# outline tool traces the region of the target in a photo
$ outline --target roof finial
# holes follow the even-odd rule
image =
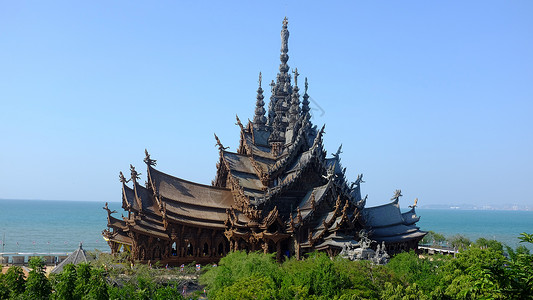
[[[259,87],[257,91],[257,99],[256,104],[255,115],[253,121],[254,127],[258,129],[264,129],[265,125],[267,121],[265,115],[266,112],[264,108],[264,101],[263,90],[261,86],[262,79],[262,75],[260,71],[259,76]]]
[[[215,133],[214,136],[216,140],[217,144],[214,146],[218,146],[219,147],[219,151],[223,151],[229,148],[230,147],[224,147],[220,141],[217,135]]]
[[[120,170],[119,177],[120,182],[124,183],[128,183],[131,179],[130,180],[126,180],[125,176],[123,175],[122,170],[121,172]]]
[[[310,110],[309,105],[310,103],[308,99],[309,99],[309,96],[307,92],[308,88],[308,84],[307,77],[305,77],[305,86],[302,104],[302,113],[304,116],[309,113]]]
[[[150,155],[147,150],[146,148],[145,150],[145,156],[144,161],[147,165],[156,166],[156,160],[151,159]]]
[[[134,166],[131,164],[130,163],[130,168],[131,176],[130,180],[134,180],[133,181],[135,184],[136,180],[140,179],[140,175],[142,174],[136,171]]]

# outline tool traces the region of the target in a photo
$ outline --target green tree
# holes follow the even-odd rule
[[[24,293],[25,289],[25,282],[24,273],[21,267],[17,266],[11,266],[8,270],[4,276],[3,274],[3,288],[1,289],[7,288],[7,290],[3,290],[3,292],[1,292],[3,299],[11,298],[15,298]]]
[[[398,277],[403,279],[403,285],[409,285],[415,283],[417,284],[417,289],[424,291],[427,295],[434,294],[436,295],[441,293],[440,285],[444,275],[443,267],[446,265],[451,258],[448,256],[438,255],[434,255],[430,257],[421,258],[413,251],[396,254],[385,267],[392,270],[396,275]]]
[[[209,268],[208,271],[200,276],[200,283],[206,285],[211,299],[224,299],[222,292],[225,288],[230,286],[241,279],[246,279],[250,278],[254,275],[260,275],[271,278],[273,283],[279,282],[278,266],[274,259],[274,255],[255,252],[247,254],[243,251],[237,251],[229,254],[220,260],[219,265],[213,268]]]
[[[29,273],[27,280],[25,284],[25,288],[24,297],[28,299],[48,299],[51,293],[51,286],[45,274],[44,264],[44,260],[40,257],[34,257],[29,260],[29,265],[32,270]]]
[[[428,231],[428,232],[421,241],[421,244],[432,245],[440,245],[446,241],[446,240],[445,236],[439,233],[437,233],[433,231]]]
[[[458,234],[448,238],[448,241],[452,246],[453,247],[460,250],[467,249],[472,243],[472,241],[463,235]]]
[[[503,293],[508,297],[514,299],[533,299],[533,256],[525,246],[519,246],[515,251],[511,251],[508,267],[506,268],[507,272],[504,274],[497,274],[493,277],[500,285],[504,286]],[[528,243],[533,244],[533,234],[522,233],[519,238],[521,243]]]
[[[248,278],[241,278],[235,282],[231,285],[226,287],[222,290],[223,299],[232,300],[240,300],[255,299],[259,300],[276,299],[276,287],[274,281],[270,277],[264,276],[258,274],[254,274]]]
[[[99,268],[91,268],[91,274],[90,281],[86,290],[87,294],[82,299],[104,300],[109,298],[108,292],[108,288],[107,286],[105,273],[103,269]]]
[[[77,278],[76,267],[72,264],[67,264],[63,269],[61,273],[51,277],[52,285],[53,290],[55,291],[52,298],[55,299],[61,299],[68,300],[81,299],[75,295],[75,291]]]
[[[503,275],[505,271],[506,258],[503,256],[502,252],[496,251],[490,248],[486,249],[482,249],[475,247],[471,247],[455,255],[457,259],[452,259],[444,266],[445,272],[442,282],[445,291],[445,295],[454,299],[499,299],[503,297],[501,284],[494,279]]]
[[[492,239],[491,240],[484,238],[479,238],[475,241],[474,246],[481,248],[489,248],[496,251],[503,252],[503,248],[504,248],[502,243],[496,240]]]

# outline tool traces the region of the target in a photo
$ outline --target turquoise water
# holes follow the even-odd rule
[[[83,242],[84,248],[88,250],[98,249],[109,253],[109,248],[101,235],[101,231],[106,228],[107,220],[107,214],[102,208],[105,202],[49,201],[25,200],[0,200],[0,240],[4,240],[5,245],[3,252],[0,244],[0,252],[39,253],[45,254],[52,253],[71,252],[77,248],[79,242]],[[522,232],[533,233],[533,212],[525,211],[490,211],[468,210],[442,210],[416,209],[421,218],[418,224],[422,230],[432,230],[448,236],[460,233],[474,240],[480,237],[493,238],[515,247],[519,244],[517,237]],[[119,217],[122,211],[120,202],[111,202],[109,208],[119,211],[115,216]]]
[[[457,234],[462,234],[474,241],[478,238],[483,237],[489,239],[495,239],[514,248],[520,243],[517,238],[522,232],[533,233],[533,211],[509,211],[487,210],[456,210],[434,209],[417,209],[417,214],[422,217],[417,224],[425,231],[431,230],[443,234],[447,237]],[[533,247],[522,243],[532,250]]]
[[[33,253],[52,253],[71,252],[77,248],[81,241],[85,250],[97,249],[109,252],[109,248],[101,235],[101,231],[106,228],[107,220],[107,214],[102,208],[105,202],[52,201],[26,200],[0,200],[0,240],[4,240],[4,252]],[[109,203],[110,208],[119,211],[115,216],[120,217],[120,202]],[[2,250],[0,242],[0,251]]]

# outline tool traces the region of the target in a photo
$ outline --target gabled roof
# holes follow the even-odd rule
[[[384,205],[363,209],[363,215],[366,222],[366,226],[372,230],[372,239],[381,242],[397,242],[410,239],[421,238],[427,233],[419,230],[415,223],[420,219],[416,215],[414,209],[402,214],[399,207],[398,199]]]
[[[227,218],[226,210],[230,209],[234,203],[233,196],[230,189],[216,187],[194,183],[166,174],[157,170],[150,166],[149,169],[149,175],[153,183],[157,193],[161,196],[165,206],[167,216],[169,220],[181,223],[203,227],[218,228],[224,228],[224,223]],[[237,213],[238,220],[245,222],[249,220],[243,213]]]
[[[72,253],[64,260],[51,271],[51,273],[61,273],[64,267],[69,264],[73,264],[76,265],[82,263],[88,263],[90,260],[87,258],[85,250],[82,247],[82,243],[79,243],[79,248]]]
[[[379,227],[383,227],[395,225],[404,223],[398,203],[398,201],[396,200],[389,203],[379,206],[367,208],[363,209],[363,215],[365,219],[366,225],[374,228]]]
[[[178,202],[204,207],[221,208],[225,209],[230,208],[233,203],[233,198],[230,190],[229,189],[205,185],[200,184],[184,180],[167,174],[157,170],[151,166],[149,167],[150,177],[154,184],[157,193],[164,198]]]
[[[131,188],[124,184],[123,187],[123,196],[127,203],[129,203],[132,209],[137,212],[141,211],[149,211],[153,212],[157,211],[157,208],[153,206],[156,205],[153,201],[150,195],[151,194],[149,190],[135,182],[134,185],[135,189]],[[140,204],[143,206],[141,210],[139,204],[135,198],[135,190],[137,191],[137,196],[140,200]]]

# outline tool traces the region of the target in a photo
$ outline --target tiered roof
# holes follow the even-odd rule
[[[146,151],[147,181],[145,188],[137,183],[139,175],[131,165],[131,180],[120,177],[123,184],[123,207],[129,214],[121,220],[114,218],[108,209],[108,226],[117,230],[104,232],[109,239],[123,242],[128,240],[128,232],[133,231],[164,239],[170,239],[169,223],[183,224],[200,228],[223,229],[228,238],[249,238],[253,240],[296,237],[302,248],[317,249],[339,248],[344,243],[357,244],[360,229],[369,230],[371,238],[378,241],[399,242],[408,239],[419,239],[424,235],[415,224],[419,220],[414,210],[402,214],[398,205],[398,195],[392,203],[373,208],[365,208],[366,198],[361,198],[362,174],[350,184],[345,176],[345,169],[341,164],[341,146],[332,157],[327,158],[323,144],[324,126],[319,130],[311,122],[307,77],[301,104],[298,83],[299,74],[297,69],[290,75],[288,63],[288,20],[284,19],[281,34],[281,50],[279,72],[270,85],[271,91],[270,101],[266,111],[260,74],[253,120],[244,126],[237,116],[237,121],[240,131],[240,140],[237,152],[227,151],[215,134],[219,152],[216,177],[211,186],[194,183],[167,174],[155,169],[155,162]],[[130,181],[134,184],[131,188],[126,184]]]

